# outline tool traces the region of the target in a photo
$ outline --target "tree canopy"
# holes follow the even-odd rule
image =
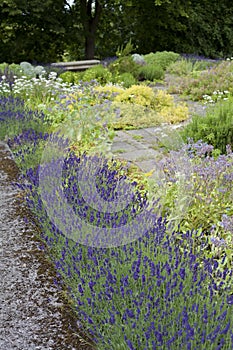
[[[1,22],[0,41],[0,61],[13,62],[17,63],[21,61],[38,62],[43,63],[64,59],[66,53],[67,59],[102,58],[109,56],[114,56],[118,47],[124,45],[131,39],[137,53],[146,53],[165,50],[171,50],[182,53],[192,53],[214,57],[223,57],[231,54],[233,42],[233,3],[229,0],[224,0],[220,2],[216,0],[105,0],[74,0],[72,5],[66,0],[46,0],[42,1],[36,0],[1,0],[0,5],[0,18]]]

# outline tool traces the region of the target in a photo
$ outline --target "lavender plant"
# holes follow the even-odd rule
[[[24,131],[17,135],[18,130],[14,131],[15,136],[8,140],[18,163],[24,170],[25,181],[18,184],[24,191],[28,205],[35,214],[41,228],[41,237],[48,246],[58,274],[62,279],[67,289],[81,326],[89,333],[96,344],[96,349],[136,349],[218,349],[227,350],[233,346],[233,330],[232,309],[233,301],[232,278],[232,267],[226,267],[222,272],[217,266],[221,263],[210,257],[203,257],[200,252],[205,248],[205,238],[208,233],[208,228],[199,234],[199,249],[196,249],[197,235],[192,222],[189,230],[171,232],[168,228],[166,220],[156,214],[158,204],[154,203],[155,212],[149,211],[146,220],[139,220],[138,230],[139,236],[127,244],[113,247],[105,247],[85,246],[69,235],[73,222],[66,222],[66,213],[58,208],[54,207],[54,216],[60,215],[59,219],[63,226],[57,226],[48,211],[41,195],[39,157],[37,163],[31,165],[26,154],[30,154],[30,144],[36,150],[48,136],[31,131]],[[85,201],[79,190],[79,170],[83,160],[68,148],[70,144],[66,144],[67,154],[62,170],[61,182],[59,186],[68,204],[82,221],[89,224],[90,230],[112,228],[116,229],[126,226],[128,222],[132,223],[148,206],[146,198],[136,191],[130,198],[129,205],[117,213],[111,211],[121,188],[117,186],[120,174],[104,160],[96,175],[96,185],[97,191],[106,204],[108,211],[94,210]],[[229,235],[231,231],[231,213],[227,208],[231,208],[232,154],[229,148],[227,155],[216,158],[211,155],[213,148],[200,142],[195,145],[189,144],[185,149],[188,157],[193,163],[194,174],[191,189],[194,196],[193,216],[195,212],[195,198],[202,206],[203,200],[211,215],[212,206],[217,210],[218,206],[210,197],[209,191],[220,193],[225,212],[221,212],[218,227]],[[56,164],[59,154],[53,159],[54,154],[47,154],[43,170],[57,182],[56,169],[50,165]],[[211,232],[212,241],[216,248],[222,248],[227,241],[227,237],[215,235]],[[59,193],[52,188],[47,188],[48,204],[56,203]],[[174,164],[167,162],[168,178],[174,184]],[[89,201],[95,203],[94,193],[88,191]],[[4,122],[10,121],[5,110]],[[105,236],[106,243],[115,237]],[[77,226],[77,239],[82,234]],[[8,111],[10,99],[5,102]],[[133,235],[129,230],[128,235]]]
[[[26,130],[32,129],[36,132],[44,132],[46,128],[45,124],[43,122],[45,117],[43,113],[38,112],[34,111],[34,112],[30,110],[25,107],[24,101],[18,98],[8,97],[4,97],[0,99],[0,120],[1,124],[0,133],[0,139],[6,139],[11,138],[17,135]]]
[[[80,323],[96,343],[97,349],[155,349],[159,347],[163,349],[197,348],[202,349],[212,348],[227,349],[232,346],[233,339],[232,328],[232,292],[225,286],[218,287],[211,275],[218,266],[210,259],[205,259],[201,267],[198,255],[194,253],[193,247],[195,235],[189,232],[181,235],[183,250],[182,254],[175,235],[167,235],[166,224],[164,220],[153,215],[154,224],[141,238],[129,244],[114,248],[101,248],[87,247],[74,241],[67,236],[67,232],[61,231],[51,222],[51,218],[47,217],[37,189],[38,185],[38,172],[28,169],[27,178],[33,186],[33,195],[29,193],[28,202],[36,214],[43,228],[43,238],[51,249],[58,274],[69,288]],[[120,225],[113,215],[112,220],[103,216],[88,214],[85,203],[82,203],[77,191],[76,173],[81,161],[74,155],[70,155],[66,162],[69,166],[64,173],[67,185],[65,190],[67,196],[76,210],[77,215],[81,215],[93,225],[106,225],[106,218],[108,225]],[[107,177],[108,185],[102,189],[102,195],[110,199],[116,175],[104,167],[104,172]],[[222,285],[227,275],[226,270],[221,276]],[[51,191],[49,202],[53,201],[55,194]],[[130,219],[132,212],[129,211],[124,220]],[[102,181],[98,183],[101,191]]]
[[[74,241],[67,236],[67,232],[61,231],[51,222],[51,218],[47,216],[38,191],[38,170],[28,169],[27,174],[28,185],[23,186],[23,190],[29,190],[27,200],[30,207],[36,214],[43,229],[43,239],[50,248],[58,274],[69,288],[71,298],[82,326],[92,337],[98,349],[146,349],[159,347],[163,349],[197,348],[202,349],[212,347],[222,349],[228,349],[232,344],[232,293],[225,287],[219,287],[211,277],[217,266],[214,261],[205,259],[201,268],[198,255],[194,254],[193,246],[195,237],[192,233],[188,232],[182,235],[178,245],[175,235],[167,235],[166,228],[166,221],[153,215],[154,225],[142,237],[130,244],[113,249],[86,247]],[[71,153],[66,162],[66,166],[64,175],[66,196],[76,210],[76,214],[89,221],[93,225],[119,225],[115,217],[94,216],[87,210],[86,205],[81,199],[77,191],[76,172],[81,160]],[[107,187],[102,187],[104,178],[100,176],[99,189],[106,198],[111,198],[112,189],[117,175],[104,166],[103,172],[107,181]],[[226,270],[221,276],[222,284],[227,276]],[[124,220],[131,218],[133,212],[129,211]],[[55,199],[56,193],[51,192],[50,202]],[[183,253],[179,249],[182,241]]]

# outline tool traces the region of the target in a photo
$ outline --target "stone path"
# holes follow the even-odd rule
[[[157,161],[163,156],[163,152],[167,146],[174,148],[178,147],[182,144],[182,140],[177,131],[185,125],[191,120],[192,115],[197,114],[204,116],[206,107],[194,101],[185,101],[189,108],[189,112],[190,116],[189,120],[182,123],[174,124],[165,124],[158,127],[153,127],[135,130],[129,130],[125,131],[123,130],[118,131],[111,147],[111,151],[115,157],[133,162],[135,164],[144,172],[149,172],[154,169],[155,169]],[[181,101],[181,98],[177,95],[173,95],[175,102]]]
[[[16,181],[17,169],[11,157],[11,153],[5,144],[0,142],[0,350],[65,350],[90,349],[78,335],[80,334],[75,317],[61,293],[60,289],[53,283],[56,276],[53,266],[46,258],[44,251],[40,249],[41,243],[35,235],[38,230],[30,217],[27,223],[24,219],[29,214],[23,206],[19,204],[20,191],[12,187],[12,181]]]

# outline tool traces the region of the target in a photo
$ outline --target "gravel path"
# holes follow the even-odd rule
[[[53,266],[46,258],[44,251],[40,249],[41,243],[35,235],[37,229],[31,220],[25,221],[26,209],[19,205],[20,192],[13,187],[11,183],[16,180],[17,169],[5,144],[0,143],[0,272],[1,276],[0,301],[1,322],[0,327],[0,350],[7,350],[64,350],[91,349],[83,345],[78,336],[79,331],[73,314],[62,296],[60,289],[53,283],[56,276]]]

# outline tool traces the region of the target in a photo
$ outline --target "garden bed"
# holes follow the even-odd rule
[[[139,109],[145,124],[152,118],[157,126],[165,116],[173,123],[177,122],[176,115],[183,117],[186,110],[183,104],[177,112],[171,96],[162,92],[157,95],[146,85],[136,85],[129,88],[83,81],[73,85],[66,84],[51,73],[49,78],[32,79],[19,78],[14,85],[8,85],[6,77],[2,78],[1,89],[0,137],[7,140],[25,181],[18,186],[24,191],[27,204],[37,219],[41,229],[40,238],[44,243],[58,275],[63,282],[68,294],[79,325],[94,341],[97,349],[173,349],[190,348],[206,349],[211,348],[227,350],[232,346],[232,307],[233,303],[232,274],[232,152],[229,146],[224,154],[216,147],[201,141],[184,143],[182,148],[173,150],[168,147],[159,165],[156,180],[150,174],[135,174],[133,169],[123,162],[107,157],[115,132],[116,123],[124,129],[133,127],[136,119],[139,128],[141,118],[129,119],[127,114]],[[211,132],[215,132],[214,126],[221,116],[216,103],[216,109],[196,119],[197,125],[207,120],[212,126]],[[195,135],[195,126],[192,119],[188,125],[191,134]],[[122,104],[120,111],[112,108],[112,102]],[[228,111],[230,106],[222,101]],[[157,113],[147,114],[148,109]],[[207,128],[206,124],[203,128],[203,136]]]

